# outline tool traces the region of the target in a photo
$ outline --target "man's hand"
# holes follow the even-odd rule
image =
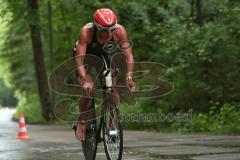
[[[135,82],[132,80],[126,80],[126,84],[129,91],[131,95],[133,95],[135,91],[136,87]]]
[[[80,80],[79,80],[82,87],[83,93],[83,95],[88,96],[93,96],[94,94],[94,83],[91,76],[90,75],[86,75],[85,77]]]

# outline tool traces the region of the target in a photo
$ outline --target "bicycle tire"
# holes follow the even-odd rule
[[[82,145],[82,147],[85,159],[88,160],[95,160],[96,156],[97,149],[97,145],[96,128],[96,121],[95,119],[90,121],[87,126],[86,137],[85,141],[81,141]],[[94,106],[94,101],[93,104],[92,103],[91,108],[95,107]]]
[[[102,127],[103,133],[103,137],[104,147],[107,159],[108,160],[120,160],[122,159],[123,145],[123,132],[120,120],[120,117],[117,118],[115,124],[117,124],[118,136],[119,136],[118,141],[119,139],[119,148],[117,157],[111,157],[113,156],[109,153],[108,142],[109,144],[109,139],[105,139],[108,137],[105,135],[109,134],[106,132],[108,132],[108,128],[107,124],[108,126],[107,120],[108,122],[107,116],[109,115],[105,114],[104,117],[104,119]],[[119,115],[119,111],[116,107],[116,111],[117,115]],[[109,135],[108,138],[110,138]]]

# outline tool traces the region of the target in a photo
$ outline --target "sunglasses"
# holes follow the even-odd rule
[[[94,23],[97,28],[98,32],[99,31],[107,32],[112,31],[117,28],[117,23],[112,26],[108,27],[105,27],[96,23]]]

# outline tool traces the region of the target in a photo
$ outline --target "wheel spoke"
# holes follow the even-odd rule
[[[105,121],[104,138],[106,142],[106,146],[108,154],[111,159],[112,160],[118,159],[120,152],[121,143],[120,134],[121,134],[119,126],[117,122],[118,122],[117,110],[113,110],[112,112],[107,115],[106,114]],[[110,135],[110,130],[114,130],[113,129],[117,132],[116,133],[112,132],[113,135]]]

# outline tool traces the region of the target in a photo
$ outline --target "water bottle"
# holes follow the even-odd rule
[[[105,78],[106,86],[107,87],[109,88],[112,87],[112,79],[111,72],[109,72],[106,76]],[[104,74],[108,71],[107,70],[103,72]]]

